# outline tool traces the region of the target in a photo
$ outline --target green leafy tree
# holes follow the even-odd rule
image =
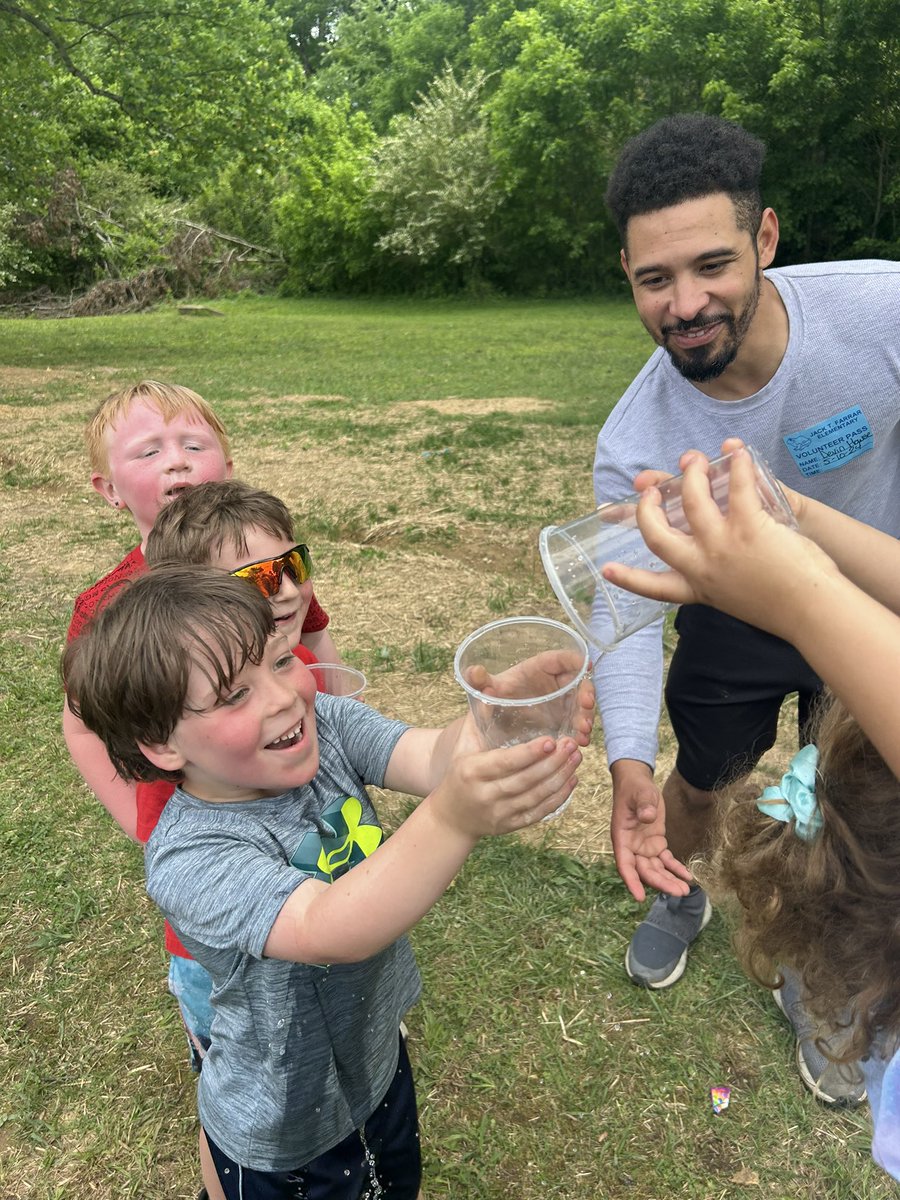
[[[376,152],[371,204],[386,228],[376,244],[387,257],[416,268],[410,275],[417,282],[437,278],[452,286],[473,283],[482,277],[483,261],[488,248],[492,219],[500,200],[487,125],[479,104],[486,79],[479,71],[460,81],[448,67],[413,106],[413,113],[396,118],[390,135],[381,141]]]
[[[760,114],[757,128],[770,146],[767,177],[783,218],[785,248],[796,258],[827,258],[849,253],[899,254],[900,231],[900,35],[897,6],[892,0],[829,0],[814,4],[799,0],[778,4],[781,18],[779,35],[780,65],[770,81],[768,103]]]
[[[606,122],[608,78],[616,60],[615,40],[602,29],[603,12],[579,0],[556,0],[521,10],[502,0],[473,26],[473,57],[483,70],[494,69],[495,83],[485,105],[490,124],[491,142],[504,197],[497,240],[499,278],[510,286],[544,291],[583,289],[597,286],[610,272],[616,251],[602,200],[603,182],[612,154],[613,141]]]
[[[225,146],[265,156],[278,129],[279,98],[295,67],[288,45],[286,23],[262,0],[178,0],[177,4],[134,6],[123,0],[57,0],[51,5],[34,0],[0,0],[0,41],[4,65],[15,67],[0,79],[2,111],[28,114],[23,131],[5,120],[0,131],[0,157],[14,168],[22,187],[21,165],[34,172],[44,159],[64,152],[75,166],[85,158],[121,159],[162,187],[175,191],[193,188]],[[23,154],[23,137],[38,130],[39,154]],[[39,133],[46,124],[51,137]]]
[[[447,63],[464,71],[467,51],[467,29],[472,16],[467,4],[454,0],[409,0],[408,4],[393,0],[357,0],[336,22],[333,40],[323,59],[323,66],[315,82],[319,92],[326,100],[348,95],[355,106],[364,109],[377,132],[386,134],[392,117],[408,111],[420,93],[424,92]]]
[[[273,211],[274,237],[287,262],[287,290],[294,292],[338,290],[369,285],[375,234],[366,201],[369,191],[375,134],[364,112],[353,112],[347,99],[328,105],[308,91],[294,97],[291,129],[283,165],[277,177]]]

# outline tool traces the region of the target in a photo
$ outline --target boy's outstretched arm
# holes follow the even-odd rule
[[[851,582],[824,551],[806,537],[776,522],[763,510],[755,490],[753,467],[748,455],[738,453],[732,465],[728,515],[722,515],[710,494],[704,459],[699,455],[686,467],[682,501],[691,532],[684,533],[669,527],[654,488],[647,491],[638,506],[638,522],[648,546],[674,569],[660,573],[638,571],[610,563],[603,572],[613,583],[656,598],[682,603],[708,603],[791,642],[852,713],[894,772],[900,775],[900,746],[895,733],[900,724],[900,702],[895,683],[900,671],[900,617]],[[825,506],[818,505],[805,520],[802,509],[797,518],[803,528],[825,530],[824,539],[850,566],[856,557],[846,517],[833,521]],[[888,596],[892,591],[900,548],[894,540],[877,534],[883,565],[867,565],[864,578],[880,578]],[[863,526],[859,538],[871,546],[868,531]]]
[[[458,730],[457,754],[444,777],[389,840],[332,884],[310,879],[299,885],[283,906],[269,934],[264,951],[267,956],[298,962],[329,963],[360,961],[380,951],[412,927],[441,897],[480,838],[522,829],[556,810],[572,792],[581,753],[570,737],[556,742],[546,738],[499,750],[481,751],[469,717]],[[420,732],[439,738],[441,732],[408,730],[398,742],[386,773],[385,785],[407,788],[411,781],[402,762],[399,771],[395,762],[422,747],[422,739],[409,737]]]
[[[120,778],[113,766],[101,739],[87,729],[83,722],[70,710],[68,703],[64,703],[62,722],[64,738],[73,761],[87,786],[96,796],[127,836],[137,842],[137,824],[136,785]]]

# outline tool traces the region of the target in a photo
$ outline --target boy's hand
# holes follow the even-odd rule
[[[492,675],[482,666],[476,665],[469,668],[466,675],[467,682],[484,694],[501,698],[550,695],[569,684],[581,669],[583,660],[576,652],[564,650],[551,650],[535,655],[496,675]],[[579,685],[576,708],[572,718],[572,735],[579,746],[587,746],[590,742],[595,713],[595,698],[592,680],[589,673]]]
[[[460,732],[451,766],[442,782],[431,794],[428,801],[441,821],[471,839],[506,833],[534,824],[557,810],[569,797],[577,782],[575,772],[583,757],[573,738],[565,737],[556,742],[545,736],[520,745],[484,751],[472,718],[468,716]]]

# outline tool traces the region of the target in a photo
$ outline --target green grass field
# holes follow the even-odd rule
[[[3,854],[0,950],[0,1200],[193,1198],[199,1188],[193,1086],[174,1002],[167,994],[160,918],[143,894],[141,857],[80,783],[60,738],[57,663],[74,596],[134,544],[133,530],[91,491],[80,438],[86,415],[105,393],[146,376],[187,383],[211,400],[234,438],[236,474],[284,496],[313,551],[318,591],[341,651],[369,674],[369,702],[417,722],[442,723],[463,707],[449,664],[461,637],[495,615],[530,612],[560,616],[535,552],[540,525],[578,515],[592,505],[590,473],[596,429],[651,348],[629,302],[287,302],[244,298],[217,303],[225,318],[183,318],[173,307],[143,315],[64,322],[0,321],[0,842]],[[614,872],[607,837],[609,790],[599,733],[568,813],[536,834],[484,843],[414,937],[426,994],[407,1019],[419,1093],[428,1200],[594,1198],[617,1200],[881,1200],[897,1193],[869,1158],[868,1114],[826,1112],[804,1092],[794,1071],[792,1037],[768,994],[743,979],[720,913],[700,940],[682,983],[658,996],[631,986],[621,964],[637,911]],[[390,828],[408,811],[409,798],[382,793],[376,798]],[[708,1090],[719,1083],[732,1087],[730,1109],[715,1117]],[[791,744],[788,732],[761,771],[779,775]]]

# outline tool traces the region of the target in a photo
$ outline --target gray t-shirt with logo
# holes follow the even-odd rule
[[[315,966],[262,958],[264,945],[283,904],[308,877],[331,881],[372,853],[384,836],[364,785],[382,786],[390,756],[407,725],[384,717],[358,701],[318,694],[315,703],[321,767],[309,785],[275,797],[240,803],[207,803],[178,789],[168,803],[145,850],[148,892],[170,921],[186,948],[212,974],[214,1015],[211,1046],[200,1077],[198,1101],[201,1122],[215,1143],[238,1163],[262,1171],[286,1171],[305,1164],[363,1125],[388,1090],[397,1064],[399,1019],[419,997],[421,985],[411,948],[405,937],[363,963]]]

